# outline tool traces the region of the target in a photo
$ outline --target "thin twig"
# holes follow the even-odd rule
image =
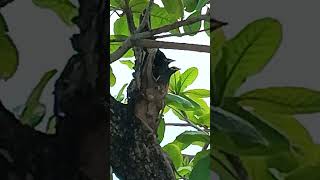
[[[183,127],[188,126],[192,126],[190,124],[184,123],[167,123],[164,125],[169,126],[179,126]]]

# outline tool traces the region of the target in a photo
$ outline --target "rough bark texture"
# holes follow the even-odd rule
[[[168,63],[160,61],[166,59],[159,58],[158,49],[152,49],[146,50],[140,49],[135,49],[136,55],[136,63],[134,77],[128,88],[128,104],[126,105],[120,103],[111,97],[111,135],[111,164],[114,171],[120,179],[131,180],[174,180],[175,176],[170,163],[166,156],[163,152],[156,138],[156,131],[158,124],[159,112],[164,106],[164,99],[167,92],[168,79],[175,70],[168,67]],[[163,79],[164,74],[169,76]]]
[[[21,124],[17,118],[0,103],[0,180],[6,180],[104,180],[109,177],[107,155],[108,151],[107,147],[108,143],[107,135],[109,131],[107,117],[107,112],[105,106],[107,89],[106,84],[108,76],[105,59],[105,53],[103,44],[107,25],[105,16],[106,10],[106,3],[102,0],[89,0],[91,1],[80,0],[79,18],[74,19],[80,30],[80,34],[75,35],[72,39],[72,43],[77,53],[69,61],[59,79],[57,80],[54,93],[55,97],[55,107],[54,111],[57,118],[57,132],[54,136],[38,132],[31,128]],[[1,6],[11,1],[4,3],[1,0]]]

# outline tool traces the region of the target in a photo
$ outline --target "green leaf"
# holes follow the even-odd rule
[[[56,132],[56,120],[55,116],[51,116],[48,121],[46,129],[46,132],[49,134],[55,134]]]
[[[178,146],[182,151],[191,145],[197,143],[195,142],[200,142],[203,144],[209,144],[210,142],[210,135],[207,134],[203,132],[199,131],[186,131],[180,134],[180,135],[176,137],[175,141],[173,143]]]
[[[26,124],[32,127],[34,127],[40,123],[42,119],[45,114],[46,109],[44,105],[40,103],[40,98],[44,90],[44,89],[50,80],[57,72],[57,70],[52,70],[47,72],[42,76],[42,77],[39,82],[32,91],[30,95],[27,100],[25,107],[20,117],[23,124]]]
[[[183,0],[183,3],[185,7],[185,11],[190,12],[190,13],[194,11],[198,3],[198,0]]]
[[[0,80],[2,79],[7,80],[12,77],[15,73],[17,69],[18,63],[18,52],[13,42],[9,36],[7,35],[8,29],[6,22],[4,18],[0,12]]]
[[[210,97],[210,91],[206,89],[190,89],[192,90],[188,90],[183,93],[185,95],[192,95],[193,97],[202,98],[206,98]]]
[[[0,35],[6,34],[8,31],[8,27],[4,18],[0,12]]]
[[[214,149],[212,149],[211,152],[211,170],[218,174],[221,180],[236,180],[233,175],[236,175],[237,173],[233,166],[225,156],[225,155],[218,151]]]
[[[15,46],[10,37],[4,34],[1,34],[0,37],[0,80],[2,79],[7,80],[12,77],[15,73],[17,69],[18,63],[18,52]]]
[[[201,21],[194,23],[189,25],[183,26],[184,32],[187,33],[192,33],[188,35],[193,36],[197,34],[201,27]],[[201,15],[201,12],[199,11],[197,11],[193,13],[187,18],[187,20],[191,18],[197,17]]]
[[[195,108],[193,104],[189,101],[183,97],[174,94],[168,93],[166,96],[165,101],[166,105],[173,106],[180,110],[189,111],[193,110]]]
[[[72,19],[78,15],[78,9],[73,3],[68,0],[32,0],[33,3],[37,6],[41,8],[45,8],[49,9],[53,11],[59,16],[61,20],[68,25],[73,25]]]
[[[196,5],[196,10],[199,11],[207,4],[210,3],[210,0],[199,0],[197,6]]]
[[[260,111],[265,111],[283,114],[304,114],[320,112],[320,92],[313,90],[305,88],[295,87],[269,87],[271,88],[260,89],[254,90],[246,93],[240,96],[239,101],[241,105],[245,106],[249,106],[254,108]]]
[[[165,123],[164,118],[161,118],[160,121],[157,131],[157,139],[159,143],[159,145],[162,141],[164,137],[165,131]]]
[[[228,97],[233,96],[236,91],[247,78],[248,77],[260,72],[269,61],[279,47],[282,37],[282,33],[281,24],[277,20],[270,18],[264,18],[253,22],[248,25],[232,39],[226,42],[222,48],[223,54],[222,58],[217,65],[215,73],[215,87],[216,93],[215,98],[218,99],[214,102],[217,104],[221,104],[223,97]]]
[[[133,70],[135,65],[131,60],[120,60],[120,64],[121,63],[125,65],[130,69]]]
[[[122,2],[124,1],[120,0],[110,0],[110,6],[112,6],[117,8],[121,8],[122,6]]]
[[[264,159],[262,158],[252,157],[247,157],[245,158],[241,158],[242,163],[246,170],[250,179],[269,180],[275,180],[272,175],[268,170],[268,167]]]
[[[176,145],[172,143],[170,143],[163,147],[164,152],[168,155],[175,167],[177,169],[182,166],[183,158],[182,154],[181,153],[181,149]]]
[[[320,169],[320,162],[315,162],[317,163],[309,163],[299,168],[298,168],[290,173],[285,177],[285,180],[299,180],[303,179],[314,180],[319,180],[320,178],[319,167]]]
[[[180,88],[181,88],[181,85],[179,84],[180,76],[181,76],[180,71],[175,72],[172,76],[171,74],[169,85],[169,92],[173,93],[174,94],[180,94],[178,93]]]
[[[177,172],[178,172],[180,176],[187,177],[189,177],[189,175],[191,172],[193,167],[191,166],[181,166],[183,167],[179,167],[177,170]],[[179,178],[178,176],[177,179]]]
[[[110,68],[110,86],[113,87],[114,86],[116,82],[116,78],[111,67]]]
[[[275,153],[288,152],[291,147],[290,148],[290,143],[289,141],[283,132],[279,131],[271,124],[270,124],[263,120],[263,117],[261,117],[246,110],[239,106],[233,99],[227,99],[229,98],[225,99],[223,109],[237,116],[242,118],[245,122],[246,121],[256,128],[261,135],[267,140],[268,144],[268,148],[262,147],[259,151],[253,152],[265,155],[269,155]],[[240,130],[242,128],[236,127]]]
[[[211,88],[212,88],[215,83],[215,72],[217,68],[217,65],[220,60],[222,57],[222,51],[221,49],[223,45],[226,40],[226,38],[222,29],[223,28],[220,28],[216,30],[212,32],[211,31],[210,39],[211,47],[210,66],[210,78],[211,84],[210,82]]]
[[[280,114],[276,114],[268,112],[261,112],[255,111],[254,113],[261,117],[262,120],[271,125],[275,129],[283,134],[289,140],[292,147],[289,152],[278,153],[273,156],[266,158],[266,161],[269,166],[277,169],[283,172],[288,172],[297,167],[305,161],[309,161],[313,159],[316,155],[314,153],[314,144],[312,138],[308,132],[294,117],[290,115]]]
[[[114,35],[116,35],[129,36],[130,34],[127,21],[126,15],[123,15],[114,22]],[[133,18],[136,28],[139,24],[139,20],[140,14],[136,13],[133,13]]]
[[[210,113],[206,113],[208,114],[205,114],[199,117],[199,118],[196,124],[201,126],[204,127],[208,127],[206,128],[210,127]]]
[[[161,0],[164,6],[164,7],[170,16],[175,19],[178,19],[184,16],[184,8],[182,0]]]
[[[153,29],[161,27],[165,25],[168,25],[176,22],[177,20],[177,19],[172,17],[166,10],[167,9],[163,8],[156,4],[155,3],[152,7],[150,15],[151,17],[151,26]],[[176,34],[177,34],[181,33],[180,32],[178,28],[169,32]],[[138,15],[140,16],[140,12]]]
[[[128,83],[124,84],[118,93],[117,97],[116,95],[116,100],[120,102],[122,102],[123,98],[124,100],[124,96],[123,92],[125,88],[126,88],[128,84],[126,84]]]
[[[223,110],[216,107],[211,114],[213,120],[211,126],[215,132],[215,136],[212,140],[215,147],[221,150],[237,155],[258,155],[264,154],[264,150],[268,148],[269,143],[267,140],[256,127],[249,123],[242,117],[232,113]]]
[[[148,3],[148,0],[130,0],[129,2],[129,6],[132,12],[136,12],[137,11],[142,12],[146,7]]]
[[[209,180],[210,178],[210,169],[209,171],[210,163],[210,159],[209,155],[202,157],[194,166],[192,172],[191,172],[189,180]]]
[[[180,94],[182,92],[190,85],[194,82],[198,75],[198,69],[196,67],[192,67],[188,69],[183,73],[182,73],[179,79],[179,82],[178,82],[180,86],[179,91],[176,93]]]

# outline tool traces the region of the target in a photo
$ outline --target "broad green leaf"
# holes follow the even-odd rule
[[[320,162],[314,162],[307,164],[299,168],[298,168],[290,173],[285,177],[285,180],[300,180],[304,179],[313,180],[318,180],[320,179],[320,175],[319,171],[320,167]]]
[[[210,97],[210,91],[206,89],[190,89],[192,90],[188,90],[183,93],[183,94],[187,95],[191,95],[198,98],[206,98]]]
[[[181,153],[181,149],[176,145],[172,143],[168,144],[163,147],[164,152],[168,155],[175,167],[177,169],[182,166],[183,158],[182,154]]]
[[[0,34],[0,80],[2,79],[7,80],[12,77],[15,73],[17,69],[18,63],[18,52],[14,44],[9,36],[5,34]]]
[[[124,94],[123,93],[128,84],[126,84],[128,83],[124,84],[118,93],[116,97],[116,100],[120,102],[122,102],[122,101],[124,98]]]
[[[210,169],[209,171],[210,163],[210,159],[209,155],[202,157],[194,166],[192,172],[191,172],[189,180],[209,180],[210,178]]]
[[[210,0],[198,0],[198,3],[196,7],[196,10],[199,11],[207,4],[210,3]]]
[[[280,170],[283,172],[287,172],[299,166],[300,163],[314,159],[315,156],[314,151],[314,144],[312,138],[308,132],[294,117],[290,115],[280,114],[274,114],[269,112],[265,112],[255,111],[255,113],[261,117],[261,119],[269,124],[284,135],[285,135],[290,142],[292,147],[289,152],[279,153],[265,159],[269,166]]]
[[[226,98],[224,104],[223,109],[231,113],[240,117],[245,121],[249,123],[256,128],[261,135],[267,140],[268,144],[267,149],[263,148],[256,152],[254,153],[257,153],[265,155],[269,155],[275,153],[288,152],[291,147],[290,146],[290,142],[287,138],[285,134],[282,132],[277,130],[276,127],[263,120],[263,118],[244,109],[238,105],[236,103],[233,99],[230,99]],[[242,129],[240,128],[238,127],[238,129]]]
[[[110,0],[110,6],[117,8],[121,8],[123,4],[121,3],[125,1],[119,0]]]
[[[183,0],[183,3],[185,7],[185,11],[190,12],[190,13],[194,11],[195,10],[198,3],[198,0]]]
[[[164,7],[168,13],[172,18],[177,19],[182,18],[184,15],[184,8],[182,0],[161,0],[164,6]]]
[[[131,60],[120,60],[120,64],[121,63],[125,65],[130,69],[133,70],[135,65]]]
[[[165,103],[166,101],[166,105],[173,106],[180,110],[189,111],[193,110],[195,108],[193,104],[189,101],[183,97],[174,94],[168,93],[166,96]]]
[[[171,74],[169,85],[169,92],[173,93],[174,94],[178,94],[181,85],[179,84],[180,76],[181,76],[180,71],[175,72],[172,76]]]
[[[1,13],[0,14],[0,35],[6,34],[8,32],[8,28],[5,20]]]
[[[265,137],[261,133],[258,129],[244,119],[245,117],[238,116],[229,112],[225,111],[221,109],[215,108],[211,113],[212,119],[211,126],[215,134],[213,140],[212,138],[213,144],[216,148],[224,151],[230,153],[237,155],[259,155],[264,154],[264,152],[268,147],[269,143]]]
[[[212,150],[203,150],[199,152],[197,152],[197,153],[194,157],[190,163],[190,165],[194,166],[196,164],[200,161],[199,160],[203,159],[202,158],[207,156],[210,155],[210,151]]]
[[[200,116],[196,124],[202,126],[202,127],[206,127],[209,128],[210,126],[210,113],[206,113],[208,114],[203,114],[205,115]]]
[[[78,9],[71,1],[67,0],[32,0],[33,3],[37,6],[41,8],[45,8],[49,9],[53,11],[59,16],[61,20],[68,25],[73,25],[72,19],[78,15]]]
[[[146,7],[148,3],[148,0],[130,0],[129,2],[129,6],[132,12],[142,12]]]
[[[114,30],[114,35],[120,35],[129,36],[130,34],[127,21],[126,15],[123,15],[114,22],[114,27],[113,32]],[[136,13],[133,13],[133,18],[136,28],[139,24],[139,20],[140,14]]]
[[[211,31],[210,38],[211,47],[210,66],[210,81],[211,89],[213,89],[213,85],[215,84],[215,72],[217,68],[217,65],[220,60],[222,57],[222,49],[221,51],[222,46],[226,40],[226,38],[222,29],[223,28],[220,28],[216,30],[212,32]]]
[[[49,134],[55,134],[56,132],[56,120],[55,116],[51,116],[48,121],[46,128],[46,132]]]
[[[194,82],[198,75],[198,69],[196,67],[192,67],[188,69],[183,73],[182,73],[179,79],[179,82],[178,82],[180,86],[179,91],[176,93],[180,94],[182,92],[190,85]]]
[[[261,71],[269,61],[279,47],[282,37],[282,33],[281,24],[277,20],[270,18],[263,18],[255,21],[246,26],[244,29],[233,38],[225,43],[222,49],[222,59],[218,62],[216,71],[215,72],[215,85],[214,89],[216,90],[215,97],[217,101],[214,103],[220,104],[224,97],[228,97],[233,96],[236,91],[247,78]]]
[[[0,12],[0,80],[2,79],[7,80],[13,76],[17,69],[18,63],[18,52],[13,42],[9,36],[7,35],[8,29],[6,22],[4,18]]]
[[[211,170],[212,170],[218,174],[221,180],[238,180],[234,177],[237,176],[237,173],[233,166],[225,156],[225,155],[218,151],[214,149],[212,149],[211,152],[210,157],[211,155]]]
[[[155,3],[152,7],[150,15],[151,17],[151,25],[152,29],[158,28],[164,26],[164,25],[168,25],[176,22],[177,20],[171,16],[170,15],[165,9],[156,4]],[[170,31],[170,32],[175,34],[179,34],[180,33],[179,29],[174,29],[176,30]],[[141,11],[138,15],[140,16]]]
[[[246,93],[240,96],[239,101],[241,105],[245,106],[249,106],[254,108],[260,111],[264,111],[277,113],[284,114],[303,114],[320,112],[320,91],[317,91],[305,88],[295,87],[269,87],[271,88],[260,89],[254,90]]]
[[[180,134],[180,135],[176,137],[175,141],[173,143],[178,146],[181,150],[183,150],[191,145],[197,143],[195,142],[200,142],[203,144],[209,144],[210,142],[210,135],[207,134],[203,132],[199,131],[186,131]]]
[[[192,36],[196,35],[200,29],[201,27],[201,21],[188,25],[184,26],[183,27],[185,33],[191,33],[188,35]],[[188,19],[200,16],[201,14],[201,12],[199,11],[197,11],[193,13],[186,19]]]
[[[183,167],[179,167],[177,170],[177,171],[179,174],[179,175],[187,178],[191,172],[193,167],[191,166],[181,166]],[[179,179],[177,178],[179,178],[179,176],[175,178]]]
[[[113,87],[114,86],[116,82],[116,78],[111,67],[110,68],[110,86]]]
[[[26,102],[25,107],[20,117],[23,124],[26,124],[32,127],[34,127],[40,123],[44,115],[45,115],[46,109],[45,105],[41,104],[40,102],[40,98],[44,90],[44,89],[50,80],[57,72],[57,70],[52,70],[47,72],[42,76],[42,77],[39,82],[32,91]]]
[[[265,161],[266,160],[262,158],[252,157],[248,157],[246,158],[241,158],[242,163],[246,170],[250,179],[255,180],[253,179],[266,180],[274,180],[273,176],[272,175],[268,170],[268,167]]]
[[[159,143],[159,145],[162,141],[164,137],[165,131],[165,123],[164,118],[161,118],[157,131],[157,139]]]

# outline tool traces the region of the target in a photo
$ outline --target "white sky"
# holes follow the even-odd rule
[[[187,88],[189,89],[193,89],[197,88],[210,89],[210,53],[203,53],[188,51],[175,50],[161,49],[167,57],[175,60],[177,60],[170,65],[180,68],[182,72],[191,67],[197,67],[199,71],[198,77],[194,83]],[[132,78],[132,72],[124,65],[117,61],[112,64],[113,71],[117,79],[116,86],[112,87],[110,91],[112,95],[116,95],[120,89],[125,83],[129,83]],[[194,36],[176,37],[164,38],[160,41],[180,42],[197,44],[210,45],[210,40],[204,31],[203,33],[199,33]],[[178,135],[187,130],[196,130],[191,127],[185,127],[167,126],[166,129],[163,141],[162,140],[161,147],[175,140]],[[170,111],[164,116],[166,123],[183,123]],[[202,148],[193,145],[181,152],[188,154],[193,155],[200,151]],[[110,19],[111,24],[110,28],[110,32],[113,33],[113,25],[114,21],[118,18],[115,14]],[[205,100],[209,103],[209,98]],[[114,179],[117,180],[117,179],[114,175]],[[156,3],[160,2],[156,0]]]

